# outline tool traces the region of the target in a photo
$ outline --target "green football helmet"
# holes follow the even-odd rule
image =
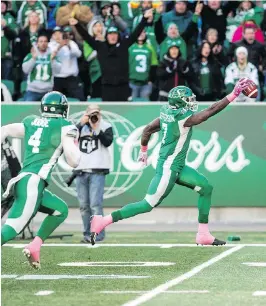
[[[170,91],[168,95],[168,101],[170,106],[176,108],[183,108],[188,109],[194,112],[198,110],[198,105],[196,101],[196,97],[190,88],[189,88],[185,86],[177,86],[170,90]]]
[[[66,96],[61,93],[56,91],[53,91],[48,93],[42,98],[41,105],[41,109],[42,115],[46,116],[47,117],[63,117],[67,118],[69,109],[68,102]]]

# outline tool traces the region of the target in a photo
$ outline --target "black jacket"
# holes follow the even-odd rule
[[[157,76],[159,80],[159,90],[167,93],[174,87],[181,85],[186,85],[190,86],[192,82],[192,73],[191,68],[187,61],[179,57],[179,58],[175,60],[171,58],[168,54],[166,54],[163,59],[160,63],[157,69]],[[187,82],[188,84],[185,83]]]
[[[87,32],[79,23],[76,25],[76,29],[85,41],[93,48],[97,51],[97,56],[100,64],[102,75],[102,85],[118,85],[128,83],[129,79],[128,48],[134,43],[135,43],[138,37],[144,28],[146,24],[147,19],[143,17],[141,21],[132,34],[128,37],[120,40],[116,45],[109,45],[107,41],[103,42],[97,41],[87,33]]]
[[[225,36],[227,23],[227,17],[230,12],[231,11],[239,6],[239,1],[228,1],[227,4],[215,11],[211,9],[208,5],[204,5],[201,15],[202,19],[202,38],[204,39],[206,35],[206,33],[209,28],[213,28],[217,30],[218,32],[219,37],[219,41],[222,42],[225,40]]]
[[[221,72],[220,66],[214,58],[210,57],[208,59],[208,67],[210,71],[211,81],[210,87],[212,88],[212,95],[213,99],[221,98],[223,96],[224,90],[224,85],[223,76]],[[194,78],[193,91],[197,96],[198,99],[202,101],[206,99],[204,99],[205,94],[201,88],[200,81],[201,57],[200,59],[199,55],[192,63],[193,73]]]
[[[228,56],[230,57],[230,61],[233,61],[235,57],[235,51],[238,47],[242,46],[246,48],[248,51],[248,61],[255,65],[258,68],[259,65],[263,65],[264,68],[266,68],[266,53],[265,46],[257,41],[256,40],[252,43],[254,44],[250,44],[244,39],[240,40],[242,41],[232,44],[231,45],[230,49],[228,52]]]
[[[197,23],[196,23],[191,20],[187,28],[182,34],[181,37],[185,40],[186,44],[191,38],[196,37],[197,37],[198,33],[198,28]],[[159,45],[160,44],[161,44],[167,36],[165,33],[162,21],[162,16],[160,16],[160,17],[155,24],[155,28],[154,28],[156,39]]]
[[[25,28],[26,29],[21,30],[17,38],[15,43],[14,54],[16,64],[20,66],[22,63],[25,57],[31,52],[32,44],[30,38],[29,27]],[[44,29],[40,28],[38,32],[40,31],[44,31]]]

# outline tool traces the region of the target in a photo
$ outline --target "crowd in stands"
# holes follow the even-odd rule
[[[166,101],[169,90],[177,85],[187,85],[195,92],[198,101],[215,101],[229,93],[240,78],[247,77],[253,80],[259,89],[258,101],[266,101],[266,1],[221,1],[217,0],[201,1],[92,1],[62,0],[52,1],[27,0],[23,1],[1,1],[1,70],[2,80],[1,91],[2,101],[20,101],[39,101],[47,91],[58,90],[74,101]],[[237,101],[241,102],[256,102],[242,94]]]

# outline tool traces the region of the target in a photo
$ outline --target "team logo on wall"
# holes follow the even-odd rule
[[[132,145],[130,145],[131,139],[135,138],[134,133],[139,130],[134,124],[124,117],[115,113],[105,111],[101,111],[103,119],[107,121],[112,125],[114,134],[114,142],[109,148],[111,159],[111,169],[110,173],[107,177],[104,195],[104,199],[115,197],[125,192],[134,186],[141,176],[142,174],[142,170],[137,160],[140,144],[139,140]],[[59,160],[59,161],[52,174],[52,182],[65,192],[76,197],[76,190],[75,181],[70,187],[66,187],[65,181],[71,174],[73,169],[66,163],[63,154]],[[84,112],[78,112],[69,117],[77,124]],[[141,131],[137,134],[141,135]]]

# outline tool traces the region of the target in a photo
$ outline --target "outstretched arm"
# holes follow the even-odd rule
[[[221,111],[230,103],[237,97],[238,97],[243,90],[247,87],[249,83],[249,79],[245,78],[241,78],[237,83],[232,93],[228,95],[224,98],[218,102],[215,103],[208,108],[188,118],[184,124],[184,127],[189,127],[200,124]]]
[[[19,138],[23,138],[25,134],[25,130],[24,125],[23,123],[16,123],[7,125],[1,127],[1,143],[8,137]]]

